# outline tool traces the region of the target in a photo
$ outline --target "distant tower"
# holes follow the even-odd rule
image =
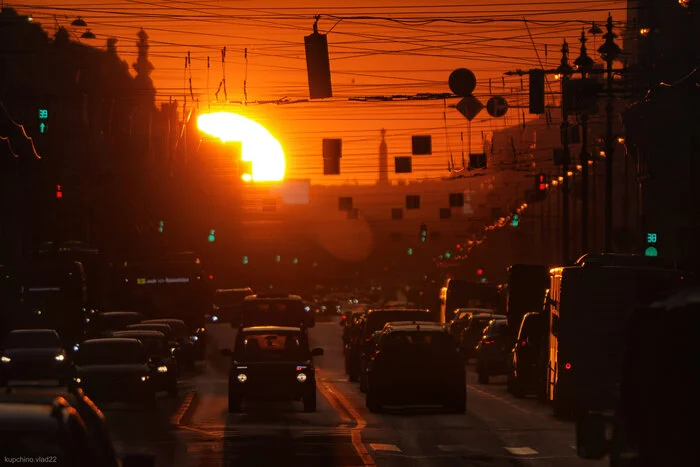
[[[135,84],[143,100],[142,103],[152,107],[155,103],[155,89],[152,81],[150,75],[154,67],[148,60],[148,53],[149,47],[147,34],[142,28],[138,34],[139,40],[137,44],[138,50],[138,57],[136,62],[132,65],[134,70],[136,71]]]
[[[386,130],[382,128],[381,133],[381,142],[379,148],[379,184],[388,184],[388,148],[385,140]]]

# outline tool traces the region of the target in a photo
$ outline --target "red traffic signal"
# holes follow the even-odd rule
[[[536,181],[536,189],[538,192],[542,192],[546,191],[547,187],[547,179],[545,174],[540,172],[537,176]]]
[[[477,269],[477,275],[481,276],[482,274],[483,276],[483,269]]]
[[[56,195],[55,193],[56,199],[61,199],[63,196],[61,185],[56,185]]]

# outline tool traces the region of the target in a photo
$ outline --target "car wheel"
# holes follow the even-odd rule
[[[478,371],[478,382],[481,384],[488,384],[489,382],[489,374],[484,371],[483,369],[479,370]]]
[[[368,410],[372,413],[379,413],[382,411],[382,407],[381,402],[376,390],[372,389],[373,388],[368,388],[366,394],[366,406]]]
[[[457,392],[452,408],[455,413],[463,414],[466,413],[466,388]]]
[[[312,391],[311,391],[303,397],[303,401],[304,411],[308,413],[315,412],[317,408],[317,400],[315,386]]]
[[[229,413],[238,413],[242,412],[242,399],[240,395],[236,395],[229,392],[228,399],[228,409]]]

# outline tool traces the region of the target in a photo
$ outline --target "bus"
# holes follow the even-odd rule
[[[214,292],[212,282],[205,274],[199,260],[160,259],[131,264],[127,264],[121,274],[120,295],[118,306],[121,309],[141,312],[147,318],[174,318],[183,320],[192,329],[200,327],[203,323],[205,314],[211,312],[211,298]]]
[[[87,294],[87,284],[84,270],[81,262],[48,262],[42,261],[28,264],[21,268],[19,274],[19,299],[11,314],[11,329],[30,328],[44,328],[57,330],[65,345],[71,346],[81,340],[84,336],[89,318]]]
[[[465,280],[452,278],[448,280],[445,286],[440,289],[440,300],[441,304],[440,313],[440,322],[444,323],[448,323],[454,319],[454,313],[457,308],[486,308],[495,310],[497,312],[502,312],[502,299],[501,288],[498,284],[475,282],[470,282]]]
[[[591,407],[612,406],[615,385],[619,383],[625,328],[633,310],[669,295],[683,283],[684,274],[679,270],[660,267],[625,265],[621,266],[603,262],[591,262],[585,265],[552,268],[549,273],[550,283],[547,295],[545,310],[549,317],[548,355],[546,386],[547,399],[552,403],[555,416],[567,418]]]

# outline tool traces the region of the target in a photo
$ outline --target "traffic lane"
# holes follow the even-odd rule
[[[218,336],[208,341],[212,348],[208,353],[207,370],[194,379],[196,395],[178,426],[180,432],[178,436],[186,450],[184,466],[215,466],[222,465],[251,466],[272,465],[279,466],[294,465],[317,466],[356,466],[364,464],[352,443],[351,431],[354,421],[349,415],[341,410],[324,385],[317,384],[317,412],[304,414],[301,402],[268,402],[258,401],[244,402],[244,412],[239,414],[228,414],[228,370],[230,359],[221,356],[217,344],[230,342],[230,332],[223,327],[210,334]],[[312,335],[312,344],[317,345]]]
[[[100,408],[104,413],[108,430],[118,453],[141,452],[149,452],[155,455],[157,467],[171,467],[177,465],[177,460],[185,451],[179,442],[177,435],[174,430],[174,424],[178,418],[183,405],[191,396],[194,389],[191,383],[183,379],[179,384],[179,393],[177,398],[169,398],[164,395],[159,395],[155,408],[147,408],[134,404],[115,403],[99,404]]]
[[[353,415],[357,423],[353,429],[360,432],[361,443],[378,467],[389,467],[410,465],[447,467],[468,465],[497,467],[517,465],[517,458],[504,450],[499,438],[486,423],[470,412],[466,414],[454,414],[440,407],[402,407],[388,408],[382,414],[372,414],[365,408],[365,395],[360,393],[358,384],[349,382],[344,372],[344,361],[341,338],[342,328],[335,322],[316,326],[311,334],[315,344],[327,349],[323,361],[319,361],[319,384],[339,393],[339,398]]]
[[[507,450],[522,460],[523,465],[541,467],[601,467],[608,464],[605,460],[596,461],[581,459],[576,454],[575,424],[571,421],[558,419],[553,416],[551,406],[534,398],[516,398],[507,392],[506,376],[491,377],[489,384],[478,384],[474,366],[471,362],[467,368],[468,394],[468,409],[485,422],[498,434]]]

